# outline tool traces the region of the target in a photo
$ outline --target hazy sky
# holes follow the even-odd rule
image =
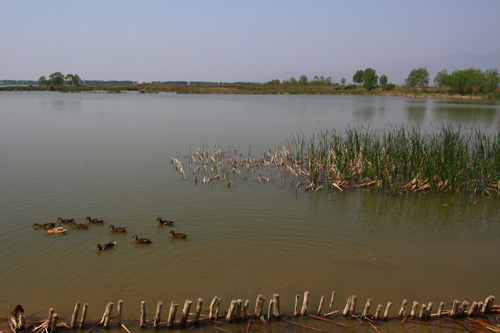
[[[0,0],[0,79],[37,79],[57,71],[77,74],[83,79],[152,81],[157,80],[250,81],[271,78],[282,72],[297,71],[305,73],[349,70],[382,60],[429,59],[455,53],[500,53],[500,0],[400,0],[396,1],[314,0],[235,0],[229,1],[207,0],[115,0],[82,1],[64,0]]]

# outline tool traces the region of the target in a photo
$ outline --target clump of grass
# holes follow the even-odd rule
[[[290,145],[295,160],[289,162],[300,167],[309,175],[305,180],[306,187],[318,188],[319,185],[328,184],[328,188],[371,186],[394,193],[425,191],[434,191],[491,194],[500,190],[500,136],[489,136],[479,130],[468,133],[462,131],[460,127],[449,124],[442,126],[433,133],[422,133],[418,126],[409,128],[389,126],[382,130],[359,127],[348,127],[344,133],[333,130],[324,130],[308,139],[301,133],[293,136]]]

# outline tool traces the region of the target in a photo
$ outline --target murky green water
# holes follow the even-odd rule
[[[206,96],[118,94],[0,93],[0,249],[1,253],[0,292],[1,315],[8,315],[7,307],[22,304],[28,314],[52,307],[69,321],[76,299],[90,304],[88,319],[101,316],[107,303],[123,299],[125,317],[139,318],[140,301],[146,300],[151,319],[158,300],[163,301],[165,313],[173,299],[182,305],[185,299],[203,298],[207,307],[214,296],[222,297],[222,308],[227,309],[232,299],[250,299],[252,312],[259,292],[270,300],[273,293],[281,293],[281,312],[292,313],[296,294],[309,291],[312,308],[316,307],[321,296],[337,291],[336,309],[342,309],[348,296],[355,293],[362,304],[369,297],[375,304],[392,301],[397,309],[402,300],[451,304],[454,299],[481,300],[491,294],[500,296],[500,205],[498,199],[481,199],[474,205],[453,194],[426,194],[395,196],[369,191],[351,191],[344,193],[298,193],[290,184],[258,184],[253,174],[238,178],[230,189],[219,183],[207,186],[182,180],[170,163],[171,156],[182,158],[197,147],[220,145],[247,152],[250,144],[254,156],[279,145],[301,130],[306,136],[325,128],[343,129],[350,124],[382,128],[389,125],[418,125],[429,131],[444,123],[460,123],[464,129],[480,128],[489,133],[498,133],[500,128],[500,104],[356,96]],[[91,225],[87,231],[68,228],[67,236],[49,235],[43,230],[33,230],[33,223],[56,222],[57,217],[74,218],[81,224],[88,215],[105,219],[105,226]],[[96,244],[116,240],[116,249],[99,254],[95,249]],[[152,239],[153,245],[136,246],[130,236],[135,234]],[[188,234],[188,241],[174,241],[167,236],[171,229]],[[159,227],[154,220],[159,216],[176,221],[175,228]],[[128,228],[127,234],[111,234],[108,224]]]

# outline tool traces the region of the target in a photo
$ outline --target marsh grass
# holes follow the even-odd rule
[[[359,127],[348,127],[343,133],[332,130],[323,130],[307,140],[301,132],[290,140],[294,158],[312,175],[305,180],[314,187],[323,184],[335,184],[332,188],[370,186],[394,193],[406,192],[433,191],[489,194],[498,193],[500,176],[500,136],[489,136],[479,130],[468,132],[462,131],[461,127],[449,124],[442,126],[431,134],[423,133],[418,126],[409,128],[389,126],[382,130]]]

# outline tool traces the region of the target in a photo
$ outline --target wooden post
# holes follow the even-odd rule
[[[492,306],[495,299],[495,297],[491,295],[486,298],[481,311],[482,314],[487,314],[490,310],[491,306]]]
[[[272,310],[274,303],[275,302],[271,299],[269,302],[268,309],[268,313],[267,317],[268,319],[266,320],[270,321],[272,316]]]
[[[199,323],[199,319],[201,314],[203,302],[203,299],[199,298],[198,297],[196,312],[194,321],[194,325],[198,325]]]
[[[50,332],[51,332],[52,326],[53,317],[54,313],[54,309],[52,308],[50,308],[49,311],[49,313],[47,321],[47,331]]]
[[[438,307],[437,317],[440,318],[442,317],[442,313],[444,308],[445,303],[444,302],[440,302],[439,309]]]
[[[426,310],[426,305],[424,304],[422,304],[421,307],[418,318],[419,318],[419,320],[423,321],[425,320]]]
[[[122,307],[123,301],[121,300],[118,301],[117,310],[117,326],[120,327],[121,327],[121,321],[122,311]]]
[[[386,306],[386,309],[384,313],[384,318],[386,321],[389,317],[390,310],[392,306],[392,302],[388,302]]]
[[[301,311],[301,316],[306,316],[307,314],[308,303],[309,293],[310,292],[306,291],[305,290],[304,295],[303,303]]]
[[[192,303],[192,301],[190,300],[186,300],[184,305],[182,318],[181,319],[180,324],[181,326],[185,326],[186,325]]]
[[[376,320],[379,320],[380,318],[381,313],[383,306],[382,304],[378,304],[376,312],[374,317],[375,317]]]
[[[454,300],[450,316],[452,318],[456,318],[458,314],[459,308],[459,304],[460,304],[459,300]]]
[[[212,301],[209,307],[209,320],[212,320],[213,317],[215,312],[215,308],[217,301],[218,298],[219,297],[215,296]]]
[[[70,326],[73,330],[76,326],[76,323],[79,312],[80,306],[81,305],[80,301],[77,301],[75,305],[71,320]]]
[[[399,317],[402,318],[404,315],[406,309],[407,301],[408,300],[404,299],[403,300],[399,313]]]
[[[255,317],[259,319],[263,322],[265,322],[265,320],[263,314],[263,308],[265,300],[265,299],[260,293],[257,297],[255,308]]]
[[[466,309],[469,304],[468,301],[464,300],[462,304],[459,309],[458,313],[458,317],[463,317],[466,313]]]
[[[369,309],[371,305],[372,301],[371,299],[367,299],[367,301],[364,308],[361,318],[365,318],[368,317]]]
[[[163,305],[162,301],[158,301],[157,304],[156,315],[155,313],[154,321],[153,325],[155,329],[159,328],[160,321],[161,319],[161,315],[162,305]]]
[[[351,298],[353,297],[349,296],[346,303],[343,313],[343,314],[346,318],[349,314],[351,303]]]
[[[245,321],[247,320],[248,308],[248,307],[250,303],[251,302],[247,299],[246,298],[243,308],[243,316]]]
[[[318,308],[317,313],[318,316],[321,316],[323,305],[326,297],[323,295],[322,294]]]
[[[167,327],[173,327],[175,323],[175,318],[178,306],[178,303],[174,302],[176,301],[171,301],[171,305],[168,319],[167,323]]]
[[[431,316],[431,312],[433,307],[433,302],[429,302],[427,306],[427,310],[426,311],[424,320],[427,321],[429,321]]]
[[[86,316],[88,308],[88,303],[84,303],[84,306],[83,306],[81,319],[79,327],[81,328],[79,329],[83,329],[85,324]]]
[[[411,319],[415,319],[417,307],[418,307],[418,302],[414,301],[413,304],[410,316]]]
[[[50,332],[53,333],[57,332],[58,318],[58,314],[56,313],[54,313],[52,318],[51,329],[50,327]]]
[[[336,293],[336,291],[332,291],[331,299],[329,304],[328,313],[332,312],[334,302]]]
[[[113,306],[113,302],[109,302],[106,307],[105,311],[101,320],[101,323],[105,329],[109,327],[110,318],[112,311]]]
[[[468,312],[468,317],[472,317],[475,316],[478,309],[478,303],[475,301],[473,301],[472,305]]]
[[[351,298],[350,310],[349,310],[351,314],[354,314],[356,309],[357,296],[356,295],[352,295]]]
[[[221,303],[221,298],[217,298],[217,300],[215,306],[215,320],[217,320],[219,316],[220,307]]]
[[[295,299],[294,316],[297,317],[299,313],[299,309],[298,311],[299,305],[300,295],[297,295],[296,294]]]
[[[274,317],[279,320],[280,318],[280,306],[279,295],[278,293],[274,293],[273,296],[273,307]]]
[[[236,320],[240,320],[241,318],[241,313],[243,302],[243,300],[242,299],[238,299],[237,302],[236,310],[235,317],[236,315]]]
[[[146,314],[145,301],[142,301],[141,304],[141,309],[140,324],[139,326],[143,328],[147,326],[146,318]]]

